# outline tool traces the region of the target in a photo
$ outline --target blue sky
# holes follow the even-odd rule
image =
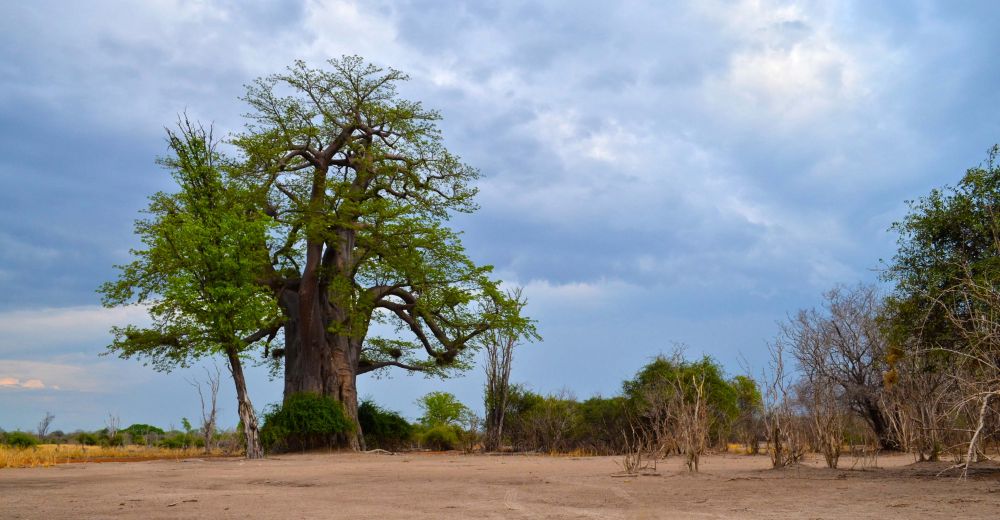
[[[518,351],[512,378],[544,393],[567,389],[579,397],[613,394],[649,358],[682,342],[691,356],[710,354],[736,373],[741,356],[759,368],[766,358],[765,345],[786,313],[816,304],[821,293],[836,284],[875,280],[880,258],[891,257],[895,240],[886,228],[906,211],[904,202],[957,179],[1000,139],[1000,8],[993,2],[781,2],[768,0],[673,2],[473,2],[403,1],[218,2],[161,0],[144,2],[9,2],[0,9],[0,382],[0,428],[31,428],[50,410],[56,429],[99,428],[109,412],[123,421],[170,425],[197,416],[197,395],[184,379],[200,375],[198,368],[161,375],[136,362],[102,356],[110,325],[144,320],[142,309],[102,309],[94,290],[137,243],[130,229],[151,192],[170,188],[169,176],[153,163],[166,149],[163,130],[183,111],[226,132],[238,130],[246,107],[238,100],[243,84],[303,59],[315,66],[330,58],[352,53],[412,75],[402,93],[441,111],[446,144],[482,172],[479,212],[454,219],[472,256],[510,283],[523,286],[545,342]],[[398,373],[381,380],[361,378],[360,392],[413,418],[417,396],[442,388],[481,409],[482,371],[442,382]],[[251,395],[258,407],[280,400],[281,384],[258,367],[251,372]],[[224,384],[221,400],[223,422],[236,424],[234,392]]]

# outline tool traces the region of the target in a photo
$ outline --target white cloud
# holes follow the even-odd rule
[[[120,370],[116,370],[109,361],[96,361],[96,357],[70,356],[64,361],[31,361],[0,358],[0,388],[34,390],[50,389],[83,392],[107,392],[131,378],[121,377]]]

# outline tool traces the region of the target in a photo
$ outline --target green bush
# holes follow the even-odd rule
[[[100,442],[102,446],[110,446],[121,447],[125,445],[125,437],[122,433],[117,433],[112,437],[107,436],[109,435],[104,435]]]
[[[310,393],[302,393],[289,396],[281,406],[275,405],[264,416],[264,424],[260,431],[262,444],[267,451],[277,451],[302,450],[325,447],[333,447],[344,439],[344,435],[355,430],[352,421],[347,417],[341,404],[334,399]]]
[[[93,433],[85,432],[81,432],[76,435],[77,442],[82,445],[94,446],[99,444],[100,440],[99,436]]]
[[[387,410],[368,400],[361,402],[358,411],[359,422],[365,439],[366,445],[368,449],[380,448],[392,451],[396,451],[404,447],[412,440],[414,428],[406,419],[396,412]]]
[[[454,449],[460,444],[460,435],[462,432],[459,427],[443,424],[439,424],[429,428],[422,433],[420,437],[422,446],[429,449],[441,451]]]
[[[174,449],[181,449],[191,447],[204,447],[204,440],[199,436],[193,433],[173,432],[169,432],[169,434],[161,440],[157,445],[163,448]]]
[[[157,427],[150,425],[136,423],[121,431],[128,434],[133,438],[150,435],[151,434],[164,435],[165,431]]]
[[[18,431],[5,433],[4,444],[18,448],[27,448],[37,446],[39,443],[38,439],[33,435],[29,433]]]

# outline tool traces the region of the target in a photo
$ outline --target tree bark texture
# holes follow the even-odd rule
[[[229,348],[227,354],[229,364],[236,390],[238,403],[238,412],[243,429],[244,438],[246,446],[246,459],[260,459],[264,457],[260,438],[258,420],[247,391],[246,381],[237,349]]]

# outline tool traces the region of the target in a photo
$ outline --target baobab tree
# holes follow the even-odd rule
[[[436,124],[440,114],[397,96],[396,86],[408,77],[396,70],[376,67],[355,56],[329,61],[330,70],[313,69],[298,61],[287,72],[256,80],[248,87],[244,99],[253,109],[245,132],[233,140],[244,155],[244,180],[268,193],[266,211],[274,218],[276,239],[263,244],[271,258],[261,282],[271,288],[283,314],[284,347],[274,353],[284,360],[286,396],[309,391],[336,399],[357,423],[357,375],[393,367],[437,374],[461,365],[479,335],[496,328],[520,332],[531,329],[531,322],[520,316],[520,306],[500,290],[498,282],[490,278],[491,267],[477,265],[467,257],[456,233],[445,225],[450,213],[474,211],[476,171],[446,149]],[[373,337],[369,333],[372,323],[391,321],[404,336]],[[351,447],[359,447],[359,435],[351,440]]]
[[[259,79],[248,85],[244,99],[251,108],[245,130],[230,141],[240,155],[227,161],[226,179],[243,190],[247,216],[267,215],[266,232],[253,235],[235,257],[252,263],[248,270],[256,287],[268,293],[253,292],[252,302],[278,309],[277,320],[268,312],[258,312],[258,326],[244,335],[230,345],[239,354],[259,345],[284,366],[284,398],[299,393],[314,393],[338,400],[357,427],[348,444],[356,450],[363,439],[357,420],[357,375],[392,367],[434,374],[465,367],[480,335],[497,328],[527,335],[533,332],[532,322],[520,315],[521,308],[490,276],[492,266],[478,265],[467,256],[456,233],[445,224],[453,212],[472,212],[478,172],[446,149],[436,124],[439,114],[398,96],[396,86],[408,77],[396,70],[379,68],[353,56],[329,61],[329,70],[313,69],[298,61],[285,72]],[[168,348],[175,336],[147,336],[148,348]],[[397,333],[381,336],[369,334],[373,323],[393,324]],[[270,349],[270,340],[282,336],[284,348]],[[127,283],[121,294],[130,296]]]

